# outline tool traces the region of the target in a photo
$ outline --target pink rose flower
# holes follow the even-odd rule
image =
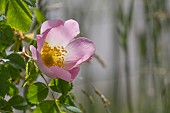
[[[93,42],[83,37],[75,38],[80,32],[79,28],[79,24],[74,20],[68,20],[64,22],[65,21],[59,20],[50,20],[44,22],[41,27],[41,31],[40,32],[41,34],[36,36],[37,42],[37,49],[33,46],[31,44],[30,49],[32,53],[32,56],[40,71],[51,78],[59,78],[69,82],[73,81],[79,72],[80,70],[80,64],[81,64],[91,59],[95,52],[95,48]]]

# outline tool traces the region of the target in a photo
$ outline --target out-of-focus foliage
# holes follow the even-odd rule
[[[6,6],[7,4],[7,0],[0,0],[0,4],[1,2],[0,7],[0,14],[4,13],[5,11]]]

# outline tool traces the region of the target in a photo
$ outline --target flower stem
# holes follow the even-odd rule
[[[44,76],[43,75],[42,73],[41,75],[45,82],[50,91],[53,98],[55,100],[54,94],[53,94],[51,89],[48,85],[48,83]]]
[[[44,80],[46,84],[49,89],[52,96],[56,104],[57,113],[62,113],[62,112],[57,102],[56,101],[54,94],[53,95],[52,90],[48,85],[48,83],[43,74],[42,73],[40,74],[41,76]]]

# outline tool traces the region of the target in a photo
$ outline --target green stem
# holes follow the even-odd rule
[[[43,75],[42,73],[41,75],[49,89],[54,100],[55,100],[55,98],[54,94],[53,94],[51,89],[48,85],[48,83],[44,76]]]
[[[62,112],[58,104],[58,103],[55,98],[54,93],[53,95],[52,90],[48,85],[48,83],[43,74],[40,74],[41,76],[44,80],[48,88],[49,89],[52,96],[56,104],[57,113],[62,113]]]
[[[58,101],[55,101],[56,105],[57,113],[62,113],[62,112],[59,106]]]

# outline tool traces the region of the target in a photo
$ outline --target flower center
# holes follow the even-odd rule
[[[57,67],[63,68],[64,66],[64,57],[67,52],[64,48],[63,46],[51,47],[49,46],[47,42],[45,42],[42,48],[41,53],[40,53],[44,64],[48,67],[55,66],[59,66]]]

